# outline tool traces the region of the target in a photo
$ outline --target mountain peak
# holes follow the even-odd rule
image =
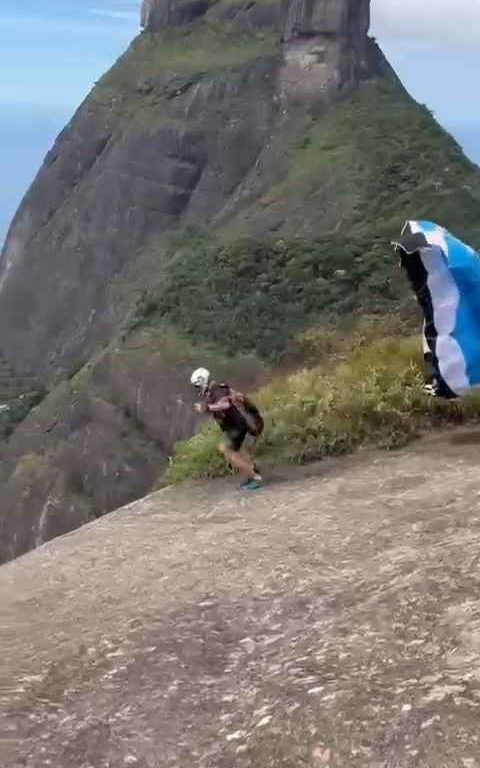
[[[379,63],[384,61],[375,45],[368,37],[370,22],[370,0],[265,0],[145,0],[142,7],[142,25],[146,32],[161,33],[167,28],[185,26],[201,20],[207,23],[227,24],[233,32],[253,37],[268,30],[282,49],[283,61],[279,81],[283,95],[304,96],[308,99],[328,98],[339,90],[348,90],[362,79],[378,69]]]
[[[266,22],[277,30],[282,41],[287,42],[295,38],[316,35],[365,36],[368,32],[370,21],[370,0],[282,0],[278,2],[269,0],[237,0],[227,2],[223,0],[144,0],[141,11],[141,24],[147,31],[160,31],[166,27],[188,23],[209,13],[217,17],[241,23],[247,19],[257,21],[262,27]],[[254,32],[255,24],[250,24],[250,29]]]

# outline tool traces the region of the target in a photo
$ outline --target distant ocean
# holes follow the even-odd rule
[[[0,245],[3,241],[10,223],[21,200],[41,165],[43,158],[57,135],[70,117],[67,112],[43,112],[37,108],[17,107],[7,108],[1,105],[0,110]]]
[[[140,0],[96,0],[90,3],[83,0],[0,0],[0,141],[0,246],[3,241],[9,224],[20,202],[40,167],[44,156],[91,86],[108,69],[139,31]]]

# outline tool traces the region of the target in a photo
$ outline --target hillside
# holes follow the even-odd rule
[[[249,6],[226,1],[209,4],[177,2],[179,19],[175,14],[175,3],[164,1],[155,4],[167,16],[160,24],[149,26],[105,77],[100,81],[55,144],[17,214],[4,249],[0,274],[0,345],[13,365],[23,365],[49,380],[68,372],[111,335],[112,321],[108,290],[109,282],[137,259],[140,249],[156,236],[181,228],[198,227],[211,231],[219,219],[232,217],[246,197],[267,191],[289,169],[282,166],[286,149],[312,116],[387,66],[382,56],[367,36],[369,2],[354,3],[349,0],[319,0],[316,15],[295,0],[290,3],[258,3],[250,14]],[[261,231],[271,229],[266,221]]]
[[[189,406],[188,373],[193,365],[207,364],[242,387],[256,387],[277,372],[301,363],[299,337],[310,329],[330,329],[340,319],[367,314],[400,314],[413,328],[418,321],[388,244],[408,217],[436,219],[475,245],[480,245],[480,174],[426,110],[408,96],[369,34],[369,0],[316,0],[312,2],[159,2],[144,4],[145,31],[97,85],[56,142],[15,217],[0,261],[0,345],[12,370],[30,370],[50,392],[0,447],[0,559],[7,559],[145,494],[158,483],[175,441],[190,435],[196,423]]]
[[[316,767],[475,768],[478,764],[479,655],[478,494],[478,432],[453,431],[389,458],[375,454],[313,469],[309,476],[283,477],[253,498],[242,496],[221,483],[159,492],[0,568],[2,688],[0,692],[1,768],[64,766],[71,768],[132,765],[147,768],[187,765],[232,768]]]

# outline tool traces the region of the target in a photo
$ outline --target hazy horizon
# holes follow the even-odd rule
[[[69,121],[98,78],[110,68],[139,31],[140,0],[67,0],[15,0],[15,5],[0,5],[0,71],[8,73],[8,77],[0,78],[0,213],[0,245],[3,240],[8,226],[18,206],[41,166],[43,158],[62,129]]]

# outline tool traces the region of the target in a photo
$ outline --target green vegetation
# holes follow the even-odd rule
[[[46,390],[44,389],[24,394],[10,401],[0,412],[0,440],[4,440],[8,439],[18,425],[28,416],[30,412],[44,400],[47,394]]]
[[[48,462],[45,456],[34,453],[23,454],[17,463],[13,475],[13,480],[18,482],[20,479],[22,488],[25,494],[31,493],[34,489],[38,481],[48,478]]]
[[[450,137],[434,122],[426,109],[416,106],[397,84],[387,81],[374,81],[361,86],[354,95],[326,116],[310,122],[303,136],[292,141],[287,151],[288,169],[263,198],[237,213],[224,229],[207,237],[185,232],[152,244],[134,266],[137,273],[123,283],[144,290],[128,321],[127,330],[167,323],[187,334],[194,343],[211,343],[224,353],[254,352],[265,359],[277,360],[287,353],[291,336],[315,326],[334,327],[340,318],[352,315],[397,311],[413,315],[414,303],[395,259],[390,243],[407,218],[430,218],[441,223],[472,244],[480,246],[480,175]],[[283,223],[275,236],[268,232],[267,222],[275,209]],[[264,217],[265,234],[254,238],[245,235],[261,228]]]
[[[407,218],[431,218],[480,245],[480,226],[478,216],[480,201],[480,175],[450,136],[435,122],[427,109],[416,104],[398,84],[386,79],[377,79],[364,84],[348,99],[326,115],[310,122],[302,136],[293,141],[289,149],[289,168],[287,174],[269,189],[267,194],[254,204],[254,212],[244,212],[247,221],[262,215],[262,208],[276,209],[288,215],[287,232],[313,234],[319,222],[322,231],[333,214],[333,229],[346,235],[363,248],[364,255],[378,255]]]
[[[214,246],[208,241],[196,240],[175,253],[165,267],[165,274],[157,289],[145,293],[137,305],[134,317],[134,325],[154,322],[159,317],[184,331],[197,343],[208,340],[228,354],[239,352],[254,351],[266,359],[278,358],[286,349],[292,334],[318,321],[331,322],[340,315],[351,314],[374,295],[377,310],[387,310],[398,297],[398,280],[395,285],[385,269],[379,275],[371,272],[371,268],[355,245],[342,238],[331,237],[310,242],[300,241],[270,243],[250,240]]]
[[[93,94],[96,100],[102,101],[106,97],[122,94],[130,96],[135,93],[139,96],[151,94],[159,84],[159,77],[165,84],[176,76],[202,75],[224,69],[235,69],[259,57],[273,55],[277,45],[274,33],[266,29],[241,34],[232,24],[220,22],[215,23],[202,20],[195,23],[176,27],[170,27],[159,33],[145,33],[136,38],[128,50],[115,65],[99,82]]]
[[[393,449],[404,445],[424,430],[444,424],[457,423],[480,416],[480,397],[478,393],[460,401],[444,401],[430,397],[423,391],[422,355],[418,338],[389,338],[371,341],[371,333],[354,336],[350,351],[347,356],[345,340],[337,339],[337,362],[333,365],[318,366],[275,381],[260,391],[254,399],[266,417],[265,435],[258,445],[258,455],[264,462],[292,462],[301,463],[350,452],[363,445]],[[187,479],[224,475],[226,469],[216,449],[219,439],[218,428],[208,423],[190,440],[179,443],[166,474],[166,481],[176,483]]]

